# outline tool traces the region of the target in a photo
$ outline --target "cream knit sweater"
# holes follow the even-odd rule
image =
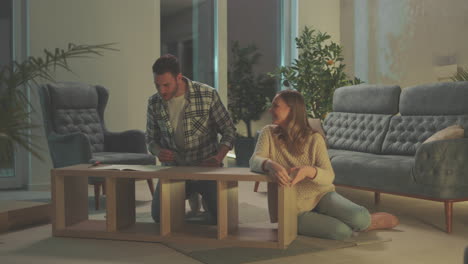
[[[283,147],[277,136],[273,135],[273,130],[277,125],[268,125],[261,130],[254,153],[250,160],[250,165],[251,171],[263,173],[262,165],[265,160],[270,159],[280,164],[287,170],[292,167],[307,166],[314,166],[318,170],[315,179],[307,178],[295,185],[297,204],[297,211],[300,213],[312,210],[326,193],[336,190],[333,184],[334,174],[330,161],[324,139],[319,133],[315,133],[305,141],[303,154],[297,155],[291,154],[287,149]],[[269,189],[268,195],[270,216],[272,222],[277,222],[277,203],[270,203],[276,200],[276,197],[270,197],[277,194]]]

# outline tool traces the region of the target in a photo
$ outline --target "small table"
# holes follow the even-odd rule
[[[285,248],[297,237],[297,218],[295,190],[291,187],[282,187],[278,185],[278,228],[263,228],[241,227],[238,222],[238,181],[246,181],[273,182],[270,178],[265,175],[251,172],[248,168],[175,167],[159,167],[154,171],[138,171],[96,170],[89,168],[89,164],[82,164],[51,170],[53,211],[52,224],[54,236],[138,241],[159,242],[193,241],[199,243],[212,243],[246,247],[277,248]],[[216,180],[217,187],[218,222],[216,226],[185,224],[185,180]],[[135,216],[135,179],[152,179],[157,177],[160,182],[160,212],[161,218],[159,223],[137,223]],[[89,175],[106,178],[106,220],[89,220],[88,215],[88,189],[87,184]]]

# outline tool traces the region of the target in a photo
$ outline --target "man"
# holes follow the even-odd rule
[[[157,93],[150,97],[148,102],[146,138],[149,150],[153,155],[157,156],[163,165],[174,166],[208,166],[217,167],[222,166],[222,161],[228,152],[233,146],[235,138],[235,126],[228,112],[222,103],[216,90],[205,84],[193,81],[185,77],[181,74],[178,60],[175,56],[168,54],[156,60],[152,67]],[[216,181],[186,181],[186,198],[199,192],[205,201],[210,217],[210,222],[216,223],[217,214]],[[160,218],[159,205],[159,182],[152,201],[152,216],[156,223]],[[218,133],[222,136],[218,143]]]

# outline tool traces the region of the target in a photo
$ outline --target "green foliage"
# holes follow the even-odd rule
[[[14,62],[10,65],[5,65],[0,68],[0,164],[10,164],[13,159],[13,152],[15,144],[19,145],[40,159],[42,159],[38,152],[38,146],[31,140],[35,136],[30,134],[30,130],[39,126],[30,122],[30,115],[34,110],[28,99],[27,92],[31,90],[31,86],[36,85],[39,80],[54,81],[52,74],[58,67],[72,72],[68,64],[68,60],[74,58],[86,58],[92,55],[103,56],[102,52],[108,50],[117,50],[112,47],[113,43],[109,44],[93,45],[79,45],[69,44],[66,50],[56,48],[53,52],[45,49],[43,57],[30,57],[26,60],[20,63]]]
[[[362,83],[357,77],[350,81],[344,71],[345,65],[343,62],[342,49],[340,45],[330,41],[331,35],[305,27],[300,36],[295,39],[297,48],[299,52],[298,58],[294,60],[291,66],[285,66],[280,68],[277,72],[271,75],[278,76],[286,87],[294,88],[304,96],[308,113],[311,117],[316,118],[324,119],[327,113],[332,110],[332,105],[333,93],[336,88],[343,86]]]
[[[460,67],[457,72],[451,79],[454,81],[468,81],[468,70]]]
[[[235,123],[243,121],[247,128],[247,137],[252,138],[251,121],[259,120],[261,115],[265,109],[267,102],[271,101],[276,91],[275,86],[275,80],[265,74],[255,74],[253,68],[259,61],[261,57],[257,47],[252,44],[245,47],[241,47],[238,41],[234,41],[232,47],[232,61],[229,72],[228,81],[229,85],[228,92],[228,108]]]

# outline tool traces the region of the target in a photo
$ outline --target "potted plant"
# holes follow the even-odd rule
[[[457,81],[468,81],[468,70],[462,67],[459,67],[456,74],[454,74],[454,75],[451,79],[456,82]]]
[[[270,74],[280,78],[285,86],[293,88],[300,92],[304,97],[308,113],[310,117],[323,120],[328,112],[332,111],[332,102],[334,90],[339,87],[347,85],[357,84],[362,83],[357,77],[350,81],[344,71],[345,65],[343,62],[342,47],[330,40],[331,36],[327,34],[305,27],[300,36],[295,39],[298,52],[298,58],[294,60],[291,65],[282,67],[275,73]]]
[[[229,87],[228,90],[228,108],[234,123],[238,124],[241,120],[245,124],[247,133],[245,136],[238,135],[235,146],[236,162],[238,166],[248,166],[248,162],[254,150],[254,140],[252,130],[252,121],[259,120],[266,107],[267,103],[272,99],[276,91],[274,79],[265,74],[258,74],[254,72],[253,68],[259,61],[261,57],[257,47],[253,44],[241,47],[238,41],[233,41],[232,46],[231,60],[228,78]]]
[[[35,135],[30,135],[29,130],[39,125],[29,122],[30,115],[34,110],[27,95],[27,91],[30,90],[32,85],[37,85],[38,80],[55,81],[51,74],[58,68],[62,68],[70,72],[71,70],[68,64],[68,60],[74,58],[82,58],[91,55],[97,55],[102,56],[102,52],[106,50],[115,50],[111,44],[89,45],[79,45],[69,44],[67,49],[55,49],[54,51],[44,50],[44,56],[40,57],[31,57],[20,63],[15,61],[10,65],[3,65],[0,69],[0,169],[12,167],[14,155],[14,148],[19,145],[38,158],[42,159],[38,151],[38,146],[29,139]]]

